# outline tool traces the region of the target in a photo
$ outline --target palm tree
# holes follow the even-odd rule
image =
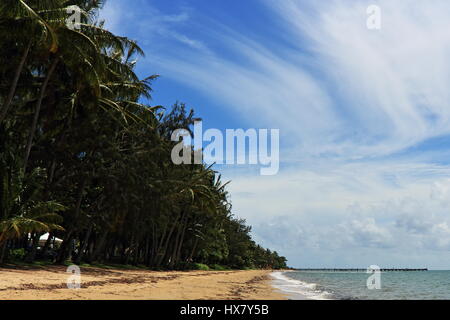
[[[103,28],[103,23],[97,24],[89,19],[99,7],[99,1],[76,1],[80,6],[83,18],[80,24],[80,30],[70,28],[66,25],[67,11],[66,2],[61,2],[62,7],[44,11],[42,19],[47,20],[58,40],[58,49],[54,53],[51,47],[43,47],[43,57],[48,53],[45,63],[47,67],[39,93],[25,150],[24,161],[24,169],[27,167],[31,149],[36,131],[41,108],[49,82],[59,64],[74,74],[85,89],[91,90],[91,100],[98,101],[99,106],[116,109],[120,111],[126,117],[130,116],[122,105],[109,97],[112,91],[114,97],[121,97],[122,102],[129,104],[134,103],[141,96],[149,98],[150,88],[149,84],[156,76],[139,81],[133,70],[135,63],[129,61],[135,54],[144,54],[137,44],[124,37],[118,37]],[[74,95],[80,94],[79,86]]]
[[[4,260],[7,248],[27,247],[31,236],[32,247],[25,259],[32,263],[40,235],[45,232],[64,239],[55,262],[63,262],[71,255],[72,243],[76,244],[76,255],[71,257],[73,262],[100,261],[142,264],[156,268],[186,268],[197,262],[208,264],[222,264],[239,268],[272,265],[283,266],[286,262],[275,252],[265,250],[254,243],[250,234],[251,228],[233,216],[225,185],[213,169],[204,165],[178,166],[171,162],[171,152],[175,144],[170,138],[175,129],[191,129],[194,122],[194,112],[178,102],[168,111],[161,106],[149,107],[155,75],[141,79],[135,74],[136,58],[144,54],[135,41],[113,34],[105,29],[103,23],[95,20],[103,1],[87,0],[2,0],[0,7],[0,175],[0,260]],[[80,29],[71,29],[65,23],[68,6],[77,5],[81,13]],[[192,148],[186,147],[186,152],[193,152]]]
[[[3,262],[7,241],[15,238],[19,238],[26,234],[42,233],[49,232],[53,230],[64,230],[59,224],[63,219],[57,213],[65,210],[64,206],[55,201],[45,201],[39,200],[42,187],[42,173],[36,168],[27,179],[22,179],[19,174],[15,174],[12,168],[7,168],[2,160],[2,165],[0,168],[0,192],[0,263]]]
[[[56,52],[57,48],[57,38],[53,29],[40,15],[23,0],[3,0],[0,6],[0,19],[1,23],[0,28],[2,35],[8,34],[11,38],[11,29],[16,40],[18,45],[22,48],[22,53],[18,64],[14,72],[14,76],[6,98],[2,106],[0,106],[0,125],[2,124],[8,112],[14,97],[20,76],[23,70],[33,44],[38,43],[47,43],[49,47],[50,52]],[[47,9],[53,5],[55,1],[45,0],[33,4],[38,5],[37,9],[43,8]]]

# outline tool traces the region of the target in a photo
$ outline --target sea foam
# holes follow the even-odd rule
[[[271,275],[273,279],[272,285],[277,289],[288,295],[289,298],[295,300],[332,300],[332,296],[329,292],[317,289],[317,284],[313,283],[309,283],[298,280],[293,279],[288,277],[288,272],[273,272]]]

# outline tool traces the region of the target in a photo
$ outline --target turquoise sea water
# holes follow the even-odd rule
[[[450,271],[399,272],[385,272],[381,273],[381,289],[369,290],[366,284],[369,274],[362,272],[324,272],[302,271],[294,271],[283,273],[274,273],[275,285],[277,288],[290,294],[293,299],[299,298],[316,299],[345,299],[380,300],[450,300]]]

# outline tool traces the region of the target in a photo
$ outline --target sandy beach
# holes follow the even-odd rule
[[[17,268],[0,268],[0,300],[140,300],[282,300],[287,298],[271,286],[271,271],[260,270],[242,271],[201,271],[179,272],[160,272],[141,270],[117,270],[93,268],[81,268],[81,289],[67,289],[67,280],[70,274],[66,273],[66,267],[60,266],[50,266],[43,268]]]

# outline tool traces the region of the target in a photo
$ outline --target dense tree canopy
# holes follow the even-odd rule
[[[135,73],[135,58],[143,53],[135,41],[109,33],[97,19],[103,1],[87,0],[2,0],[0,6],[0,262],[15,258],[22,251],[24,260],[49,259],[56,263],[107,262],[150,266],[154,268],[191,268],[195,263],[236,268],[286,268],[286,259],[255,244],[250,235],[250,227],[232,215],[226,185],[212,168],[201,165],[175,165],[171,160],[171,151],[175,144],[169,138],[175,129],[192,127],[194,114],[179,102],[170,109],[145,105],[151,98],[151,84],[158,76],[139,79]],[[69,7],[76,5],[80,10],[81,24],[72,29],[67,23]],[[49,232],[50,236],[44,245],[39,243],[40,236]],[[55,236],[64,240],[59,246],[54,246]]]

